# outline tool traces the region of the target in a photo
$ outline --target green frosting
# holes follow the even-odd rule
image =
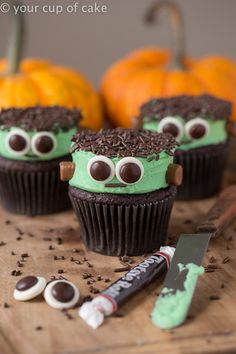
[[[162,294],[158,299],[155,305],[154,309],[152,313],[152,322],[157,326],[163,329],[170,329],[178,326],[183,323],[187,315],[188,310],[190,305],[197,281],[199,275],[204,274],[204,268],[192,263],[186,265],[178,264],[179,270],[179,274],[184,270],[188,270],[184,283],[184,290],[178,290],[174,293],[173,289],[165,288],[162,290]]]
[[[221,143],[226,142],[227,138],[226,125],[226,120],[219,120],[205,119],[209,126],[209,133],[204,137],[199,139],[191,140],[191,142],[189,138],[184,131],[183,137],[179,141],[181,145],[176,149],[183,150],[187,150],[201,147],[205,146],[218,144]],[[155,131],[160,131],[159,126],[160,121],[154,120],[144,119],[143,128]],[[181,123],[184,128],[187,122],[181,116],[177,116],[173,117]]]
[[[64,156],[69,154],[71,143],[71,138],[77,131],[76,127],[73,128],[67,131],[60,130],[57,132],[49,132],[53,134],[57,143],[55,148],[52,152],[48,153],[43,156],[36,156],[30,147],[29,151],[24,155],[20,155],[16,154],[7,147],[6,141],[7,135],[12,131],[19,128],[23,130],[23,128],[17,127],[13,127],[10,129],[3,129],[2,130],[0,126],[0,156],[4,157],[8,159],[26,161],[44,161],[53,159]],[[36,134],[41,132],[35,131],[26,132],[26,134],[32,139]]]
[[[101,193],[128,194],[139,194],[146,193],[157,190],[162,188],[166,188],[168,185],[166,181],[166,174],[168,166],[173,162],[173,157],[168,155],[164,151],[159,154],[159,158],[157,161],[155,158],[151,161],[148,161],[148,158],[143,158],[139,157],[137,158],[143,165],[144,169],[144,173],[143,178],[134,184],[127,185],[124,187],[106,187],[104,183],[97,182],[91,178],[87,170],[87,166],[90,159],[97,156],[91,152],[88,152],[80,150],[73,153],[72,156],[73,161],[76,165],[76,169],[72,178],[69,182],[70,185],[90,192]],[[115,166],[123,158],[115,157],[110,159]],[[115,176],[109,183],[113,184],[120,183],[115,174]]]

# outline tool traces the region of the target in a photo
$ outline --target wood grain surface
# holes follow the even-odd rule
[[[108,257],[86,251],[79,237],[78,226],[72,211],[49,216],[31,218],[9,214],[0,209],[0,285],[0,354],[68,354],[97,353],[132,354],[157,353],[180,354],[236,353],[236,316],[235,312],[236,302],[236,222],[230,225],[221,237],[211,241],[204,263],[208,270],[199,280],[187,322],[180,327],[170,331],[163,331],[153,326],[150,320],[150,315],[163,279],[158,280],[138,294],[120,309],[117,316],[108,317],[103,326],[96,330],[90,328],[77,316],[78,308],[70,310],[66,313],[49,307],[44,301],[43,296],[28,302],[18,302],[13,299],[14,286],[21,276],[32,275],[41,275],[49,279],[53,276],[57,277],[61,275],[75,283],[81,291],[81,299],[89,295],[91,285],[96,289],[102,290],[111,282],[119,277],[124,273],[115,273],[114,269],[122,265],[117,257]],[[169,233],[169,242],[175,242],[179,234],[192,232],[216,199],[188,203],[176,202],[172,215]],[[84,279],[86,271],[91,273],[96,282],[87,284],[91,279]],[[15,276],[11,274],[13,270],[20,271],[22,275]],[[133,257],[135,265],[144,257]],[[64,260],[54,260],[54,256],[65,256]],[[30,255],[21,261],[23,253]],[[233,180],[229,172],[227,178]],[[59,274],[58,270],[63,270],[64,274]],[[77,262],[71,261],[72,256]],[[19,267],[18,260],[23,266]],[[75,248],[80,251],[75,253]],[[98,280],[101,274],[102,280]]]

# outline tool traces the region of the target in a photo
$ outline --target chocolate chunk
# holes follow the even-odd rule
[[[90,173],[93,178],[98,181],[104,181],[108,179],[111,173],[111,169],[109,165],[106,162],[102,161],[94,161],[90,167]]]
[[[52,294],[56,300],[60,301],[61,302],[68,302],[72,300],[75,294],[74,288],[69,284],[64,282],[59,282],[55,284],[52,289]]]
[[[166,123],[163,127],[162,129],[163,133],[170,133],[172,136],[177,137],[179,134],[179,130],[178,126],[172,123]]]
[[[41,136],[36,139],[35,143],[35,147],[38,152],[41,153],[45,154],[51,152],[53,150],[54,146],[54,142],[50,136],[44,135],[46,136]]]
[[[192,125],[189,131],[190,136],[194,139],[199,139],[203,137],[206,133],[206,129],[204,125],[202,124],[197,123]]]
[[[22,135],[16,134],[12,134],[14,135],[11,135],[8,143],[12,150],[19,152],[24,150],[26,148],[27,144],[26,140]]]
[[[36,284],[37,284],[38,280],[38,278],[34,276],[29,276],[25,277],[18,281],[16,285],[16,289],[20,291],[24,291],[31,288],[32,287]]]
[[[122,165],[119,172],[121,179],[126,183],[134,183],[138,181],[140,179],[141,175],[141,170],[139,166],[135,163],[126,163]]]

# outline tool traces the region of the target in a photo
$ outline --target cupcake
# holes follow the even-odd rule
[[[221,185],[222,177],[226,161],[228,144],[227,123],[231,114],[231,104],[228,102],[209,95],[203,95],[199,96],[179,96],[171,98],[154,99],[145,104],[141,108],[141,113],[135,123],[153,131],[169,133],[173,135],[180,144],[175,155],[175,162],[183,166],[184,175],[182,185],[178,188],[177,199],[182,200],[190,200],[211,197],[219,191]]]
[[[62,107],[34,107],[23,109],[9,109],[0,111],[0,198],[2,206],[11,213],[24,214],[31,216],[56,212],[66,209],[70,206],[70,201],[68,197],[68,189],[66,185],[60,181],[59,174],[59,162],[63,160],[70,160],[70,156],[69,151],[71,143],[71,135],[76,133],[78,123],[81,118],[81,113],[77,110],[69,110]]]
[[[118,128],[111,130],[102,130],[97,133],[91,131],[81,132],[74,136],[72,140],[73,144],[71,148],[73,163],[64,162],[60,164],[62,180],[69,180],[69,195],[80,225],[80,234],[87,247],[91,250],[109,255],[139,255],[153,250],[165,244],[169,219],[176,191],[176,185],[181,184],[182,174],[182,167],[173,163],[174,152],[177,144],[174,138],[169,134],[161,134],[145,130],[129,130]]]

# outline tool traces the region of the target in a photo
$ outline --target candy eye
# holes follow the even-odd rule
[[[94,157],[88,162],[87,169],[89,175],[94,181],[102,183],[107,182],[113,179],[115,171],[114,165],[110,159],[104,156],[100,155]]]
[[[30,138],[26,132],[19,128],[20,129],[15,129],[10,132],[6,137],[6,146],[13,154],[21,156],[25,155],[29,150],[30,148]]]
[[[184,132],[183,125],[176,118],[172,117],[166,117],[160,121],[159,126],[159,131],[164,133],[168,133],[172,135],[176,140],[180,140],[182,137]]]
[[[56,138],[55,137],[52,133],[48,132],[40,132],[36,134],[35,134],[33,138],[32,137],[31,147],[34,154],[40,156],[44,156],[52,152],[56,148],[57,144]]]
[[[44,289],[46,286],[46,279],[42,277],[31,276],[27,276],[18,281],[15,287],[14,293],[13,295],[16,300],[21,301],[26,301],[32,299],[36,297],[41,293],[42,293]]]
[[[117,163],[116,168],[116,175],[119,180],[120,181],[127,184],[133,184],[138,182],[138,181],[142,179],[144,173],[144,169],[142,164],[138,159],[131,157],[125,157]]]
[[[79,300],[80,294],[78,288],[71,282],[63,280],[58,280],[50,283],[49,283],[44,292],[44,297],[48,305],[52,307],[57,309],[70,308],[77,304],[78,300]]]
[[[186,133],[189,138],[195,140],[200,139],[208,135],[209,131],[209,125],[204,119],[200,118],[195,118],[187,123],[185,127]]]

